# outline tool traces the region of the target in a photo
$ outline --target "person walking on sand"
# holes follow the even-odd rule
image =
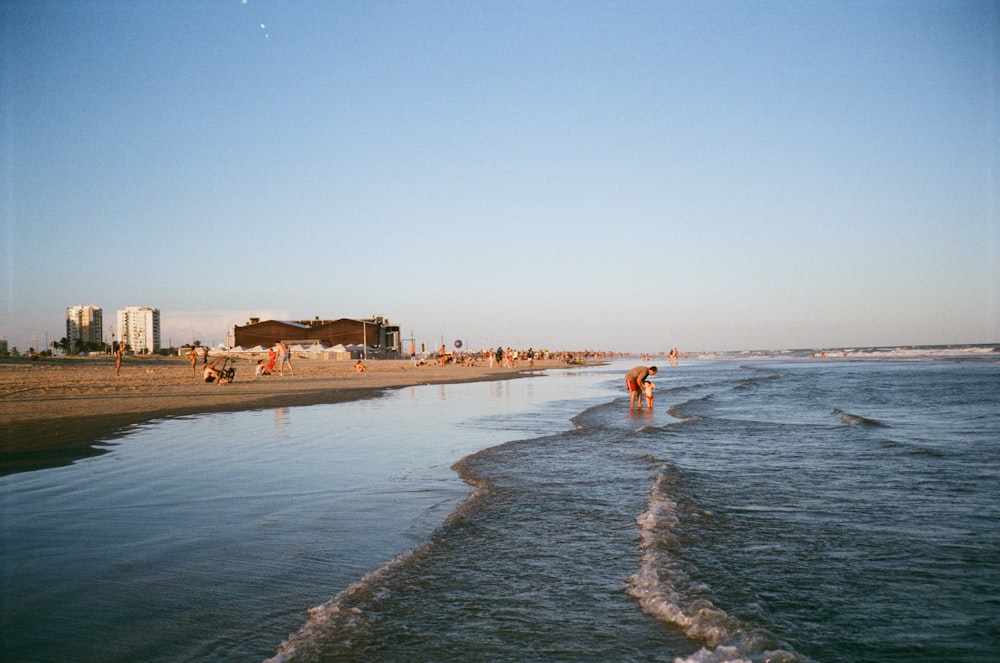
[[[187,356],[188,356],[190,363],[192,372],[192,376],[196,376],[197,353],[196,348],[192,346]]]
[[[116,351],[116,370],[115,374],[117,378],[120,374],[120,370],[125,349],[123,343],[119,343],[118,347]]]
[[[656,375],[658,368],[655,366],[648,367],[644,366],[637,366],[629,371],[626,375],[625,378],[627,388],[630,393],[630,408],[634,408],[638,405],[641,406],[641,395],[645,385],[646,379],[651,375]]]
[[[279,375],[283,377],[283,371],[286,364],[287,364],[290,374],[294,376],[294,373],[290,359],[290,352],[288,347],[284,342],[279,340],[275,345],[278,355],[278,363]]]

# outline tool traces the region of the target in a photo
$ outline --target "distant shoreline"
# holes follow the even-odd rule
[[[226,385],[208,384],[202,380],[200,359],[195,377],[186,358],[153,356],[126,357],[118,378],[112,357],[63,358],[0,358],[0,475],[65,464],[106,451],[101,444],[127,432],[132,427],[160,419],[201,414],[336,403],[376,397],[388,389],[422,385],[498,380],[529,376],[540,370],[575,367],[558,360],[535,361],[532,368],[524,360],[515,368],[490,368],[487,362],[477,367],[416,365],[410,360],[374,360],[365,362],[369,372],[359,375],[354,369],[355,361],[293,360],[294,375],[254,378],[254,362],[239,359],[235,382]]]
[[[525,377],[544,369],[580,367],[561,360],[535,361],[533,368],[523,361],[515,368],[490,368],[486,361],[475,367],[416,365],[410,360],[373,360],[366,362],[369,373],[356,374],[353,362],[293,358],[294,375],[254,378],[254,359],[238,358],[235,383],[227,385],[206,384],[201,378],[201,360],[193,377],[187,358],[155,356],[126,356],[120,377],[116,377],[113,357],[0,357],[0,475],[66,464],[85,457],[104,453],[107,442],[138,425],[161,419],[202,414],[335,403],[377,397],[387,389],[421,385],[484,381]],[[886,346],[827,350],[826,360],[857,361],[970,361],[1000,364],[1000,343],[943,346]],[[816,350],[749,351],[682,353],[681,362],[712,360],[823,360]],[[633,355],[634,362],[668,367],[667,357],[655,355],[643,360]],[[598,359],[585,364],[604,363]]]

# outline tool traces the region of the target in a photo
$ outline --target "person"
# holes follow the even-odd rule
[[[263,359],[259,359],[255,371],[255,377],[267,376],[271,374],[271,372],[268,368]]]
[[[268,349],[268,355],[266,367],[268,374],[272,373],[275,370],[276,366],[277,355],[273,347]]]
[[[197,353],[196,348],[192,346],[187,356],[188,356],[190,363],[192,372],[192,376],[196,376]]]
[[[211,383],[216,381],[220,384],[224,384],[229,381],[222,377],[220,371],[215,368],[217,364],[225,359],[225,355],[219,357],[209,365],[205,365],[203,372],[204,381],[207,383]]]
[[[653,391],[655,388],[655,384],[647,379],[643,386],[643,390],[645,398],[646,407],[652,410],[654,399],[654,395]]]
[[[637,404],[641,406],[641,390],[643,390],[647,377],[657,374],[657,366],[648,367],[640,365],[630,370],[625,377],[626,385],[630,394],[630,408],[635,408]]]
[[[356,373],[367,373],[368,371],[360,359],[356,362],[355,369]]]
[[[208,366],[209,352],[208,346],[203,349],[203,356],[202,354],[203,362],[203,366]]]
[[[279,375],[283,376],[283,371],[286,363],[292,376],[294,374],[290,360],[290,351],[288,347],[284,342],[279,340],[275,345],[278,355],[278,361]]]
[[[443,343],[438,353],[439,365],[443,366],[447,363],[448,357],[446,348]]]
[[[119,343],[118,347],[116,351],[116,370],[115,374],[117,378],[120,374],[120,370],[125,349],[123,343]]]

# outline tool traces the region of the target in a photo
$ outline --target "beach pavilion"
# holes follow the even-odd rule
[[[377,358],[397,358],[401,357],[399,326],[389,324],[388,320],[382,317],[360,320],[344,318],[333,320],[320,320],[317,316],[314,320],[296,321],[262,320],[252,317],[245,326],[234,326],[234,344],[245,348],[257,346],[270,347],[280,340],[291,346],[300,344],[306,346],[321,344],[328,347],[337,345],[350,346],[365,346],[373,349]]]

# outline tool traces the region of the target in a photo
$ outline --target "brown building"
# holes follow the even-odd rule
[[[248,348],[257,346],[270,347],[280,340],[289,345],[321,343],[325,346],[345,345],[365,345],[376,350],[381,358],[396,358],[400,356],[400,335],[398,326],[389,325],[387,320],[381,317],[365,320],[342,319],[321,321],[318,317],[312,320],[296,321],[261,320],[252,317],[245,326],[234,326],[234,340],[236,345]]]

